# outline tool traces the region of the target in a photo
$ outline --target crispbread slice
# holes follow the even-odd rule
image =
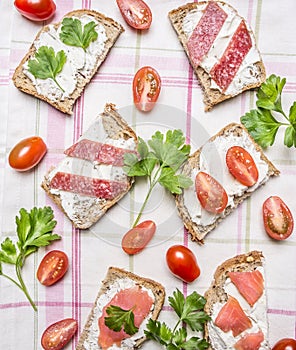
[[[254,45],[260,57],[258,61],[254,63],[254,65],[257,76],[256,81],[248,82],[248,81],[240,88],[236,91],[228,94],[226,90],[225,94],[217,88],[212,86],[212,80],[210,74],[203,68],[200,65],[196,66],[193,62],[192,58],[189,53],[187,45],[189,38],[185,32],[183,26],[183,22],[186,16],[187,15],[196,11],[202,12],[205,6],[210,1],[200,1],[202,2],[189,3],[182,6],[169,12],[168,15],[172,25],[176,32],[181,43],[196,74],[204,94],[205,111],[211,110],[213,106],[221,102],[237,95],[244,91],[258,87],[265,81],[266,77],[265,68],[260,53],[256,47],[255,37],[250,27],[246,24]],[[222,1],[216,1],[219,5],[230,9],[230,11],[234,11],[239,18],[243,19],[232,6]],[[222,52],[218,56],[222,56],[223,52]]]
[[[195,178],[194,173],[200,171],[200,158],[203,148],[218,138],[232,137],[233,136],[237,138],[236,145],[244,147],[238,142],[245,136],[249,146],[253,146],[260,156],[260,160],[265,163],[268,169],[264,179],[254,190],[267,182],[270,177],[279,175],[279,171],[265,155],[259,145],[252,139],[247,130],[242,124],[232,123],[225,127],[218,133],[211,138],[209,140],[206,144],[192,154],[182,168],[182,173],[192,178],[193,182]],[[175,196],[177,208],[185,226],[188,230],[192,237],[192,240],[202,243],[206,235],[211,231],[227,216],[242,202],[252,194],[252,193],[247,186],[242,194],[233,196],[233,206],[228,205],[220,217],[219,214],[213,223],[206,225],[201,225],[195,222],[193,217],[189,214],[190,208],[186,207],[184,199],[184,194],[187,190],[195,193],[194,185],[187,189],[183,190],[182,194]],[[226,167],[225,158],[221,160],[221,155],[217,151],[217,156],[222,164],[208,164],[218,172],[220,165]],[[232,181],[236,181],[234,177]],[[196,201],[198,201],[197,195],[196,197]]]
[[[49,31],[49,25],[43,27],[38,33],[28,52],[21,61],[15,71],[12,79],[17,88],[26,93],[45,101],[59,110],[70,115],[73,113],[73,108],[76,101],[81,95],[83,91],[107,56],[110,50],[119,36],[124,30],[122,26],[112,19],[94,10],[80,9],[82,10],[76,10],[68,13],[63,17],[75,17],[79,18],[85,15],[93,17],[96,20],[104,27],[106,33],[107,39],[104,45],[103,51],[96,56],[96,62],[89,78],[85,78],[82,74],[78,74],[76,88],[69,97],[66,97],[62,100],[55,101],[42,94],[38,93],[35,86],[30,78],[23,72],[23,65],[30,59],[34,58],[36,50],[34,43],[40,36],[44,32]],[[57,29],[61,24],[62,21],[53,25]]]
[[[101,349],[97,343],[99,333],[98,324],[98,319],[103,311],[98,306],[98,301],[100,297],[105,295],[107,305],[109,301],[106,294],[115,288],[117,289],[126,280],[142,287],[152,292],[155,300],[153,309],[150,316],[154,320],[156,320],[162,308],[165,298],[165,288],[159,283],[150,279],[142,277],[122,269],[115,267],[110,267],[103,281],[93,306],[90,312],[83,330],[80,337],[76,350]],[[146,339],[143,333],[139,335],[135,334],[133,342],[125,344],[124,349],[129,350],[139,347]]]
[[[53,167],[45,177],[41,185],[41,186],[46,192],[68,217],[76,228],[87,229],[96,222],[104,215],[106,211],[119,201],[130,189],[134,179],[126,176],[127,182],[127,188],[115,197],[116,198],[110,199],[90,198],[87,196],[76,196],[73,193],[71,207],[69,209],[69,203],[64,203],[60,194],[51,193],[50,180],[51,174],[56,170]],[[119,140],[130,140],[137,143],[137,136],[133,130],[120,115],[113,104],[106,104],[104,112],[100,114],[98,118],[102,118],[102,121],[104,129],[110,139]],[[96,119],[93,124],[88,128],[91,129],[96,123]],[[83,138],[84,134],[80,137]],[[71,208],[71,214],[69,211]]]

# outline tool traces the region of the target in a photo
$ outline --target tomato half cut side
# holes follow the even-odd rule
[[[167,251],[166,256],[166,261],[169,269],[173,275],[188,283],[192,282],[199,277],[200,273],[200,269],[197,262],[196,258],[193,252],[188,248],[182,245],[175,245],[170,247]]]
[[[296,350],[296,340],[292,338],[284,338],[280,340],[273,346],[272,350]]]
[[[195,182],[195,188],[197,197],[200,202],[202,207],[209,212],[215,214],[223,212],[227,205],[228,201],[228,196],[225,190],[221,184],[210,175],[206,173],[201,171],[196,175]]]
[[[142,0],[116,0],[117,4],[122,15],[127,24],[131,26],[132,28],[142,30],[146,30],[150,28],[152,21],[152,13],[148,5]]]
[[[37,270],[37,278],[42,285],[48,286],[52,285],[58,281],[64,276],[68,269],[68,259],[67,255],[63,252],[59,250],[52,250],[45,255],[41,261]]]
[[[294,222],[292,214],[290,210],[280,197],[276,196],[270,196],[263,204],[263,216],[264,226],[267,233],[270,237],[276,240],[284,240],[288,238],[292,234],[294,226]]]
[[[226,163],[230,173],[238,180],[241,184],[249,187],[254,185],[258,180],[258,170],[253,158],[248,151],[243,148],[239,146],[234,146],[229,148],[226,154]]]
[[[146,66],[139,69],[135,75],[133,81],[133,97],[135,105],[140,111],[147,112],[152,110],[156,103],[158,99],[160,93],[161,87],[161,79],[157,71],[153,68],[149,66]]]
[[[56,5],[54,1],[52,0],[14,0],[14,4],[17,10],[25,17],[33,21],[43,21],[47,20],[53,16],[56,10]]]
[[[69,342],[76,332],[78,328],[77,320],[71,318],[67,318],[59,321],[49,326],[44,332],[41,338],[41,344],[44,350],[59,350],[63,348]]]
[[[154,235],[156,230],[156,226],[154,222],[150,220],[148,220],[139,224],[130,230],[123,236],[122,241],[122,248],[127,254],[132,255],[136,254],[143,250],[147,245],[150,241]]]

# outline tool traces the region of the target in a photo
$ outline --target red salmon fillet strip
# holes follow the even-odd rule
[[[214,65],[210,72],[211,77],[222,90],[224,92],[228,87],[233,80],[242,62],[252,46],[252,41],[250,35],[246,26],[245,22],[242,20],[236,31],[231,39],[229,44],[219,62]]]
[[[221,29],[227,17],[226,13],[216,2],[210,1],[206,7],[201,18],[190,37],[187,44],[188,51],[194,66],[198,67],[203,58],[209,51],[213,43]]]
[[[234,344],[234,348],[237,350],[259,350],[260,346],[264,339],[264,335],[261,330],[260,331],[256,333],[252,333],[246,334]]]
[[[97,197],[107,199],[112,199],[127,189],[127,183],[123,182],[106,180],[93,178],[84,176],[61,172],[57,172],[50,182],[51,189],[57,189],[93,197]]]
[[[223,306],[219,312],[214,322],[216,326],[220,328],[223,332],[227,332],[231,330],[234,337],[238,335],[247,329],[251,328],[252,324],[251,320],[247,317],[240,305],[238,301],[233,297],[229,296],[228,300]]]

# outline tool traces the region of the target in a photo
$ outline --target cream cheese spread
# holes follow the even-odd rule
[[[233,8],[226,4],[219,4],[219,5],[228,15],[217,37],[211,47],[209,51],[205,56],[200,63],[200,65],[208,74],[217,62],[218,63],[229,43],[231,38],[235,32],[242,19]],[[261,61],[260,54],[256,46],[254,35],[247,23],[246,23],[252,42],[252,46],[242,63],[232,82],[230,84],[224,94],[234,95],[241,91],[245,85],[254,84],[258,82],[258,78],[261,73],[259,68],[254,64]],[[189,11],[183,20],[183,30],[189,39],[195,28],[201,18],[206,5],[206,4],[190,11]],[[222,90],[211,78],[211,88]]]
[[[57,75],[56,79],[64,91],[63,92],[51,78],[44,79],[36,78],[28,71],[28,61],[23,66],[23,71],[32,81],[36,88],[38,94],[43,95],[53,101],[58,101],[63,100],[71,95],[76,88],[78,77],[80,75],[87,79],[90,79],[96,66],[99,56],[103,53],[107,39],[105,28],[91,16],[87,15],[84,15],[76,19],[80,20],[83,26],[92,21],[96,23],[95,31],[99,34],[96,40],[90,43],[86,50],[80,47],[76,47],[67,45],[62,42],[59,37],[62,25],[57,28],[50,24],[47,31],[43,31],[34,43],[36,51],[42,46],[52,47],[56,53],[62,50],[65,52],[67,59],[61,72]],[[77,17],[71,17],[74,19]]]
[[[234,196],[240,196],[246,192],[252,192],[254,191],[268,180],[268,165],[265,161],[261,159],[261,154],[255,147],[248,134],[244,130],[241,136],[236,136],[231,133],[227,135],[219,136],[212,141],[207,142],[202,148],[200,156],[200,161],[199,168],[192,169],[191,178],[194,184],[196,175],[199,171],[203,171],[209,174],[217,180],[224,188],[228,196],[227,208],[235,206],[234,201]],[[226,164],[226,153],[229,148],[236,145],[240,146],[248,151],[252,157],[257,167],[259,175],[257,183],[250,187],[244,186],[231,175]],[[221,214],[213,214],[208,212],[202,208],[195,192],[194,187],[195,186],[184,189],[184,204],[187,209],[192,221],[198,225],[207,226],[215,222],[220,217],[224,217],[226,209]]]
[[[102,314],[103,309],[120,290],[122,290],[134,287],[137,284],[133,280],[126,278],[116,280],[110,287],[107,292],[101,295],[98,299],[95,306],[92,314],[91,325],[88,332],[87,337],[84,342],[84,346],[85,350],[99,350],[98,341],[99,329],[98,324],[98,320]],[[146,327],[146,322],[152,315],[152,313],[154,306],[155,297],[152,291],[142,286],[142,290],[146,291],[153,300],[153,304],[150,312],[147,317],[141,324],[137,333],[129,338],[122,340],[120,348],[115,344],[107,349],[112,350],[124,349],[128,350],[133,349],[135,344],[137,340],[144,336],[144,331]]]

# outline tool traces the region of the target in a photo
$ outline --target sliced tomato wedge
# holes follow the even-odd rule
[[[263,204],[263,216],[264,226],[267,233],[270,237],[276,240],[284,240],[292,234],[294,226],[294,222],[292,214],[290,210],[280,197],[276,196],[270,196]]]
[[[63,252],[58,250],[52,250],[45,255],[39,265],[37,272],[37,278],[42,285],[48,286],[52,285],[62,278],[68,270],[68,259],[67,255]]]
[[[123,236],[122,241],[122,248],[127,254],[132,255],[136,254],[143,250],[152,238],[153,237],[156,230],[156,226],[154,222],[150,220],[148,220],[139,224],[130,230]]]
[[[209,212],[215,214],[223,212],[227,205],[228,201],[228,196],[225,190],[221,184],[210,175],[206,173],[201,171],[196,175],[195,184],[195,188],[197,197],[200,202],[202,207]]]
[[[133,94],[134,102],[136,106],[140,111],[147,112],[151,110],[154,106],[159,96],[161,88],[161,80],[159,75],[157,71],[153,68],[149,66],[146,66],[139,69],[135,75],[133,81]]]
[[[152,14],[150,9],[148,5],[144,1],[140,0],[116,0],[118,6],[123,17],[127,24],[136,29],[143,30],[149,29],[151,25],[152,21]]]
[[[41,344],[44,350],[59,350],[63,348],[71,339],[77,331],[78,325],[76,320],[71,318],[67,318],[59,321],[49,326],[44,332],[41,339]]]
[[[249,187],[254,185],[258,180],[258,176],[259,176],[257,167],[252,157],[247,150],[239,146],[234,146],[229,148],[226,155],[226,163],[230,173],[242,184]]]

